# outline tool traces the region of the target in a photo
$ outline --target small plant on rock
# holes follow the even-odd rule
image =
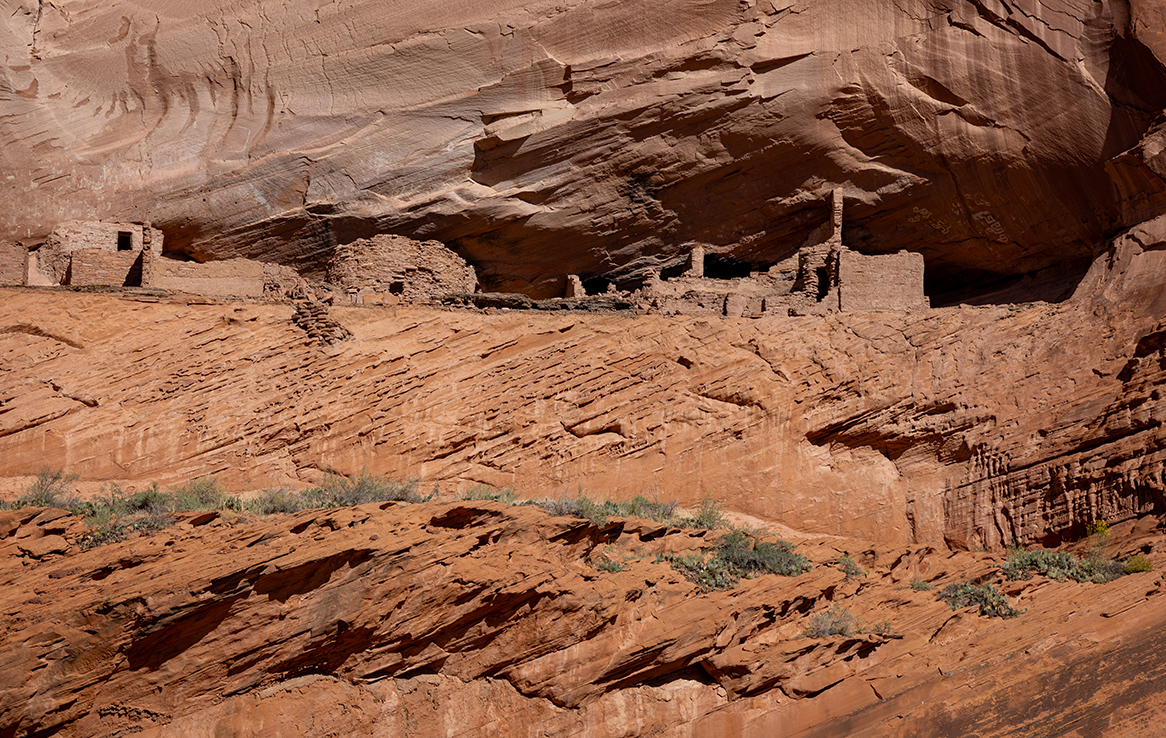
[[[462,499],[469,501],[495,501],[507,504],[515,504],[516,500],[515,489],[509,488],[499,490],[486,485],[478,484],[468,490],[462,495]]]
[[[837,559],[835,563],[845,575],[847,580],[859,578],[864,576],[866,572],[859,566],[849,554],[844,554]]]
[[[725,526],[725,520],[723,510],[718,502],[710,495],[705,495],[697,512],[693,517],[680,519],[676,523],[678,527],[714,530]]]
[[[804,632],[804,637],[821,638],[832,636],[850,636],[858,632],[859,628],[858,622],[848,609],[842,607],[835,603],[830,609],[816,614],[812,616]]]
[[[1025,610],[1017,610],[1010,605],[1004,595],[994,585],[986,583],[977,585],[968,582],[946,586],[939,594],[939,598],[947,603],[951,609],[955,610],[974,605],[979,607],[981,615],[993,617],[1010,618],[1022,614]]]
[[[79,475],[74,473],[67,474],[62,470],[53,470],[48,467],[43,467],[38,472],[37,479],[28,486],[23,493],[15,502],[14,507],[18,508],[29,507],[55,507],[70,509],[78,503],[73,485],[79,479]]]
[[[305,493],[309,498],[316,497],[322,504],[313,506],[336,507],[351,506],[374,502],[400,501],[407,502],[422,502],[428,500],[417,494],[418,480],[400,481],[363,472],[355,477],[345,476],[331,471],[324,474],[315,488]]]
[[[1149,571],[1152,569],[1152,564],[1148,558],[1141,554],[1135,554],[1127,559],[1123,567],[1126,574],[1130,574]]]
[[[911,589],[918,591],[932,591],[936,588],[933,584],[920,578],[915,578],[910,585]]]
[[[771,573],[786,576],[796,576],[810,570],[811,565],[807,558],[794,552],[794,547],[789,543],[779,540],[774,542],[762,541],[756,536],[740,530],[734,530],[722,537],[711,551],[687,554],[662,554],[657,557],[657,561],[667,561],[674,569],[701,588],[702,592],[707,593],[714,590],[732,588],[743,578],[750,578],[760,574]]]

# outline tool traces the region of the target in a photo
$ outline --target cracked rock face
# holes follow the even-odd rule
[[[1025,731],[1156,737],[1166,697],[1157,686],[1166,674],[1161,654],[1164,581],[1159,571],[1129,575],[1105,586],[1048,580],[1000,581],[998,555],[944,552],[925,546],[893,548],[833,537],[794,540],[814,569],[797,577],[757,576],[728,591],[703,593],[654,554],[708,548],[719,534],[618,518],[603,525],[494,502],[431,502],[413,505],[388,503],[247,520],[213,515],[189,518],[174,528],[85,551],[72,547],[41,560],[22,555],[22,541],[58,529],[75,542],[80,522],[35,509],[0,512],[0,601],[7,618],[0,630],[0,731],[9,736],[356,736],[747,736],[802,735],[823,738],[862,735],[938,736],[965,733],[1002,738]],[[1010,620],[982,617],[973,606],[956,611],[911,583],[932,582],[936,589],[973,577],[997,580],[1021,616]],[[1143,550],[1162,568],[1164,533],[1149,519],[1115,526],[1110,548],[1114,556]],[[832,609],[850,615],[850,632],[803,637],[808,626]],[[861,568],[845,574],[836,560],[850,550]],[[624,561],[620,571],[600,571],[594,561]]]
[[[651,268],[678,266],[692,243],[761,267],[790,255],[826,217],[824,193],[841,187],[846,203],[845,240],[864,252],[921,251],[928,260],[930,292],[941,302],[1020,273],[1079,276],[1104,237],[1162,211],[1161,132],[1150,127],[1166,103],[1163,3],[1074,0],[903,0],[899,2],[686,0],[642,2],[373,2],[80,1],[52,4],[9,0],[0,31],[5,57],[0,157],[4,174],[0,238],[37,240],[59,221],[78,217],[152,221],[166,232],[167,246],[198,256],[264,258],[319,274],[334,246],[383,232],[447,241],[479,270],[485,289],[559,295],[566,273],[635,284]]]

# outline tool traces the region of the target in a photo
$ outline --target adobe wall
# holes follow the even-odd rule
[[[165,258],[151,259],[144,285],[153,288],[187,292],[206,296],[225,297],[260,297],[264,296],[265,276],[264,263],[240,258],[202,263],[188,262]]]
[[[894,311],[911,311],[929,308],[929,301],[924,294],[924,259],[922,254],[903,251],[889,255],[866,256],[843,248],[838,255],[838,275],[839,309],[845,312]]]
[[[17,285],[24,283],[25,265],[27,253],[27,249],[22,245],[6,241],[0,240],[0,284]]]
[[[112,251],[98,248],[72,251],[70,264],[61,283],[76,286],[124,286],[130,274],[134,271],[136,263],[140,257],[140,253],[132,251]],[[136,281],[140,284],[140,277]]]
[[[39,270],[55,284],[65,284],[70,265],[70,255],[77,251],[100,250],[118,252],[119,233],[126,232],[130,234],[130,248],[119,253],[136,253],[147,250],[156,255],[162,253],[163,235],[161,231],[141,224],[94,221],[67,221],[57,225],[38,251]],[[122,284],[124,279],[115,283]]]
[[[328,271],[328,282],[352,290],[370,290],[392,294],[413,302],[437,302],[445,295],[459,293],[473,293],[477,287],[476,273],[462,258],[437,241],[422,242],[400,236],[382,234],[369,239],[362,239],[336,247]]]

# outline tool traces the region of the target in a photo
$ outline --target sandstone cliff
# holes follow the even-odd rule
[[[650,269],[679,266],[691,242],[757,267],[790,255],[827,216],[823,194],[841,187],[847,204],[846,242],[866,252],[921,251],[927,258],[933,296],[967,299],[1009,276],[1035,272],[1044,279],[1079,277],[1104,238],[1163,211],[1163,128],[1152,125],[1166,104],[1161,0],[912,0],[897,2],[731,0],[410,2],[155,2],[5,0],[0,42],[6,59],[0,87],[1,238],[41,239],[58,221],[92,217],[154,222],[164,230],[168,247],[202,256],[262,258],[320,275],[334,246],[386,231],[448,242],[479,269],[487,288],[560,295],[566,273],[634,283]]]
[[[325,468],[416,476],[449,490],[483,483],[535,496],[581,487],[619,499],[649,491],[690,504],[711,493],[732,509],[809,532],[856,535],[886,543],[916,542],[970,549],[1081,537],[1085,523],[1164,512],[1163,380],[1166,232],[1160,222],[1133,229],[1097,261],[1074,298],[1062,304],[942,309],[910,314],[884,313],[745,319],[481,312],[427,308],[332,308],[331,315],[353,338],[322,349],[292,321],[292,308],[278,304],[187,304],[156,296],[119,296],[13,289],[0,291],[0,475],[29,475],[44,465],[80,472],[86,479],[145,483],[220,474],[238,488],[309,483]]]

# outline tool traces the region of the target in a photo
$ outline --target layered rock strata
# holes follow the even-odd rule
[[[604,526],[497,503],[449,502],[310,511],[255,522],[207,513],[189,517],[176,528],[85,551],[76,550],[77,520],[52,509],[0,512],[0,603],[7,618],[0,635],[0,734],[17,737],[51,734],[74,738],[135,733],[144,736],[396,735],[523,736],[935,736],[957,731],[987,737],[1033,731],[1154,737],[1162,709],[1164,582],[1160,572],[1134,574],[1104,586],[1037,579],[1004,585],[1012,603],[1025,612],[1012,620],[981,617],[973,607],[953,612],[932,593],[907,586],[917,579],[944,585],[974,578],[999,579],[990,554],[944,553],[925,546],[890,548],[841,539],[798,540],[815,569],[796,578],[762,576],[705,596],[654,555],[709,546],[717,535],[616,518]],[[1113,553],[1148,552],[1156,568],[1164,566],[1163,533],[1150,519],[1114,528]],[[810,623],[833,607],[846,609],[856,629],[848,634],[802,638]],[[864,570],[851,577],[831,563],[850,552]],[[623,561],[623,571],[603,572],[591,565],[598,560]]]
[[[325,315],[353,337],[323,350],[291,321],[292,309],[278,304],[199,305],[105,295],[6,289],[0,308],[0,475],[31,474],[44,465],[75,471],[90,480],[176,481],[218,473],[236,487],[310,483],[324,468],[415,476],[455,489],[483,483],[537,496],[581,487],[619,498],[647,492],[693,504],[709,493],[736,510],[808,531],[853,534],[884,542],[922,542],[968,548],[1080,537],[1086,523],[1164,512],[1163,343],[1165,242],[1159,228],[1151,223],[1120,238],[1068,303],[884,313],[738,319],[516,312],[490,314],[446,309],[332,307]]]

